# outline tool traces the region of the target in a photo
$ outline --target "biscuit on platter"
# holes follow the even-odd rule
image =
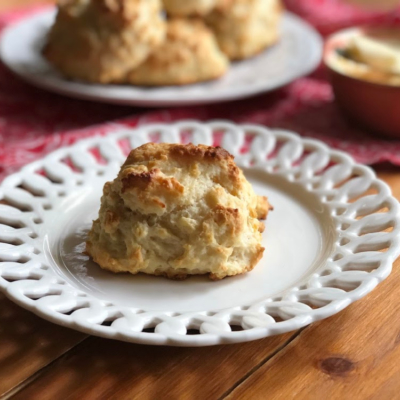
[[[152,275],[161,275],[175,279],[184,279],[189,275],[208,274],[212,280],[244,273],[253,269],[264,253],[261,241],[261,234],[265,225],[257,218],[266,218],[270,207],[266,197],[257,196],[241,171],[234,162],[234,157],[222,148],[202,145],[162,144],[149,143],[131,151],[116,180],[105,183],[98,219],[94,221],[86,245],[86,251],[102,268],[114,272],[146,273]]]
[[[206,21],[214,31],[219,45],[222,51],[228,56],[230,60],[242,60],[253,56],[259,53],[266,48],[276,43],[279,38],[279,25],[283,9],[280,0],[228,0],[218,5],[213,12],[206,17]]]
[[[68,78],[92,82],[105,83],[119,82],[128,72],[142,63],[155,48],[161,44],[165,36],[165,22],[162,17],[161,0],[63,0],[59,1],[57,17],[48,35],[48,41],[43,52],[44,56],[63,74]]]
[[[180,17],[191,16],[203,16],[209,13],[221,0],[163,0],[164,5],[165,9],[169,15],[174,16]]]
[[[206,81],[218,78],[225,74],[229,66],[228,59],[219,49],[212,31],[200,20],[173,19],[168,22],[166,39],[162,46],[155,50],[144,63],[129,73],[126,79],[128,83],[136,85],[154,86],[169,85],[181,85]]]

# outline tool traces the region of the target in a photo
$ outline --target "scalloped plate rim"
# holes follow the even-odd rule
[[[400,254],[400,246],[394,247],[392,242],[388,247],[388,252],[381,255],[384,262],[366,284],[362,284],[355,290],[349,291],[345,297],[339,300],[333,300],[329,304],[267,327],[257,327],[237,332],[230,332],[214,334],[210,333],[203,333],[199,335],[187,335],[138,332],[132,331],[128,332],[114,329],[93,323],[87,326],[77,323],[72,316],[46,309],[32,299],[22,298],[9,289],[12,285],[0,277],[0,290],[10,299],[24,308],[49,321],[86,333],[102,337],[137,343],[159,345],[186,346],[203,346],[243,342],[257,339],[298,329],[318,320],[324,319],[335,314],[370,292],[384,279],[389,275],[392,269],[392,264]],[[83,139],[70,146],[66,146],[56,150],[46,156],[27,165],[18,172],[7,177],[4,182],[0,184],[0,195],[3,191],[5,184],[23,173],[33,166],[39,165],[46,161],[51,161],[58,154],[65,153],[86,143],[98,143],[112,139],[120,138],[127,132],[148,131],[163,128],[180,128],[192,124],[204,127],[208,127],[220,124],[228,125],[241,130],[248,130],[252,128],[267,131],[275,135],[278,130],[269,130],[263,126],[246,124],[234,124],[227,121],[211,121],[207,123],[192,121],[182,121],[175,124],[155,124],[132,128],[114,126],[114,130],[106,135],[96,135],[90,138]],[[397,200],[393,198],[388,185],[377,179],[374,172],[368,167],[358,164],[346,153],[331,149],[318,140],[303,138],[293,133],[284,133],[288,137],[294,139],[300,143],[305,143],[323,148],[331,155],[340,156],[347,160],[351,160],[352,167],[358,167],[370,173],[374,182],[380,182],[388,191],[387,199],[394,200],[395,207],[394,228],[397,242],[400,236],[400,209]],[[95,299],[99,303],[106,303],[100,300]],[[184,314],[189,316],[190,312]],[[74,288],[78,293],[79,289]],[[192,313],[197,315],[202,313]]]

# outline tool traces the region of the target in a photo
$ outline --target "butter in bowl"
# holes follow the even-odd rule
[[[326,41],[324,60],[326,65],[330,71],[332,83],[336,99],[341,108],[350,118],[369,130],[384,136],[400,138],[400,28],[367,27],[347,29],[334,34]]]

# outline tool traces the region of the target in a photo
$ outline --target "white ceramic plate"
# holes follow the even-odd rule
[[[109,85],[97,85],[68,81],[58,74],[40,54],[49,28],[53,22],[55,12],[51,10],[40,13],[10,27],[4,32],[0,48],[0,57],[7,67],[22,78],[38,87],[73,97],[118,104],[146,106],[169,106],[202,104],[243,98],[278,88],[312,71],[319,64],[322,54],[322,41],[319,35],[313,28],[297,17],[286,12],[282,24],[282,39],[276,46],[249,60],[233,64],[229,72],[221,79],[207,83],[177,87],[146,88],[142,87]]]
[[[390,273],[392,265],[400,250],[399,204],[392,196],[387,185],[376,178],[372,169],[356,164],[347,154],[331,150],[320,142],[301,138],[295,134],[248,125],[240,126],[220,121],[204,124],[187,121],[174,125],[149,125],[136,130],[122,129],[115,134],[83,140],[71,147],[62,148],[8,177],[0,187],[0,286],[7,296],[22,306],[53,322],[98,336],[133,342],[163,345],[200,346],[248,341],[300,328],[314,321],[329,317],[368,293]],[[275,208],[268,218],[263,240],[266,250],[263,258],[253,271],[244,275],[214,282],[205,277],[194,277],[179,282],[151,276],[116,275],[102,270],[83,253],[86,234],[98,211],[103,182],[114,178],[128,150],[149,141],[188,142],[211,144],[220,143],[234,155],[258,194],[268,196]]]

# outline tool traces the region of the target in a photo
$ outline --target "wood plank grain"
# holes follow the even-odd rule
[[[48,400],[63,398],[68,394],[68,399],[141,399],[215,399],[221,396],[238,381],[251,372],[293,338],[293,333],[248,343],[204,348],[179,348],[136,345],[97,338],[91,338],[56,362],[33,382],[18,393],[13,399]]]
[[[390,168],[378,168],[377,171],[377,176],[381,179],[383,180],[390,186],[394,196],[399,200],[400,198],[400,173],[398,167],[394,167]]]
[[[400,322],[397,317],[400,310],[396,290],[400,283],[399,266],[397,262],[394,274],[369,296],[336,316],[307,328],[292,341],[293,337],[286,335],[245,344],[201,349],[174,348],[141,346],[92,338],[80,345],[53,364],[28,385],[15,395],[14,399],[53,399],[67,395],[72,399],[95,399],[218,398],[244,380],[231,394],[230,398],[254,398],[289,399],[296,395],[300,398],[359,398],[360,394],[368,396],[377,395],[384,399],[394,395],[400,389],[397,377],[398,368]],[[400,194],[399,173],[393,174],[389,172],[383,177],[392,183],[396,193]]]
[[[263,393],[272,399],[369,399],[373,398],[387,400],[399,398],[400,388],[400,306],[398,290],[400,283],[400,263],[397,261],[394,274],[371,294],[334,317],[315,324],[305,330],[283,350],[265,364],[227,397],[231,399],[260,399]]]
[[[227,399],[259,399],[263,398],[278,399],[369,399],[392,400],[400,397],[400,261],[396,260],[391,276],[366,297],[330,319],[312,325],[299,334],[298,337],[261,367],[230,394]],[[396,171],[380,171],[378,176],[391,185],[394,195],[400,198],[400,174]]]
[[[50,323],[21,308],[10,301],[0,294],[0,395],[4,394],[28,378],[39,370],[44,367],[84,339],[85,335]]]

